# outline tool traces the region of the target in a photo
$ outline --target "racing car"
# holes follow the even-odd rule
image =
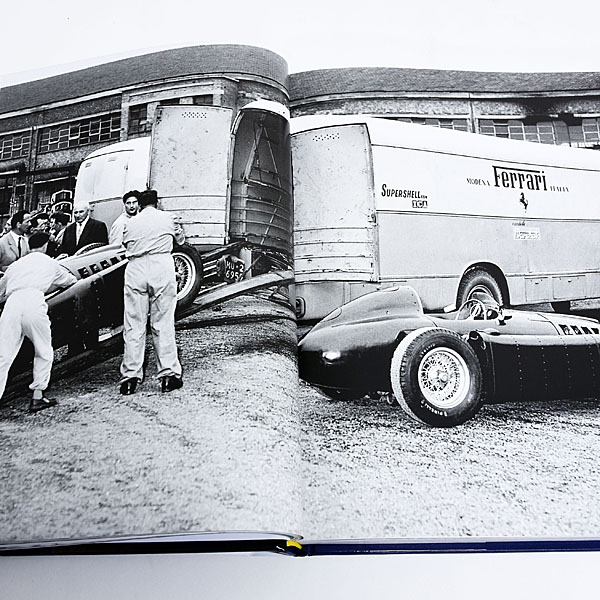
[[[90,244],[77,252],[74,256],[62,258],[58,261],[75,275],[78,281],[69,288],[52,291],[46,298],[52,331],[52,344],[55,349],[67,345],[80,351],[93,348],[98,344],[99,334],[103,329],[109,332],[117,329],[123,324],[123,290],[126,261],[125,250],[122,246],[112,245]],[[174,248],[173,252],[178,288],[178,309],[182,309],[191,303],[198,293],[202,280],[202,259],[196,250],[191,246],[184,244]],[[25,348],[12,372],[17,372],[25,368],[32,351]]]
[[[476,293],[457,310],[436,314],[425,314],[418,294],[410,286],[396,286],[364,295],[338,308],[321,320],[299,343],[299,369],[301,378],[318,387],[329,396],[350,399],[376,394],[387,394],[413,419],[434,427],[449,427],[461,424],[472,418],[485,403],[545,399],[596,398],[600,389],[600,323],[593,319],[579,316],[503,309],[489,294]]]

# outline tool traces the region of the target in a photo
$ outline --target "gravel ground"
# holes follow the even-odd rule
[[[298,533],[309,539],[407,537],[600,536],[600,518],[595,508],[600,496],[600,470],[595,450],[600,448],[600,402],[596,400],[487,406],[467,424],[453,429],[433,429],[416,423],[383,400],[333,401],[301,381],[298,389],[295,356],[296,330],[289,311],[258,296],[245,296],[193,316],[178,324],[178,342],[184,370],[185,388],[163,395],[150,377],[134,396],[122,397],[117,392],[119,356],[53,385],[52,392],[61,406],[35,415],[26,414],[27,398],[0,404],[0,541],[218,530],[256,530]],[[241,318],[245,321],[227,325],[228,318]]]
[[[475,418],[463,425],[452,429],[429,428],[412,420],[398,407],[391,407],[384,400],[334,401],[302,382],[300,394],[303,426],[303,463],[306,485],[303,533],[307,538],[430,537],[600,536],[600,519],[596,506],[600,496],[600,469],[596,450],[600,451],[600,402],[596,400],[485,406]]]
[[[117,389],[119,356],[53,385],[50,395],[59,399],[60,406],[34,415],[26,414],[27,399],[19,399],[0,406],[0,540],[8,541],[210,530],[298,530],[300,454],[296,441],[299,433],[295,352],[295,327],[286,309],[256,297],[242,297],[179,322],[178,342],[184,373],[185,388],[161,395],[157,382],[148,378],[134,396],[120,396]],[[272,320],[187,328],[206,320],[255,315],[259,318],[267,313]],[[149,376],[155,372],[151,351]]]

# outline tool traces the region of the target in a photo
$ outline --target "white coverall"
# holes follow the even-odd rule
[[[3,395],[9,370],[22,344],[24,337],[29,338],[34,345],[35,351],[33,366],[33,381],[29,389],[43,391],[48,387],[54,355],[51,340],[51,331],[47,305],[44,294],[55,289],[70,286],[77,281],[76,277],[54,259],[41,252],[33,251],[9,265],[0,283],[0,300],[7,297],[0,319],[0,398]]]
[[[125,213],[121,213],[113,223],[110,230],[109,235],[108,243],[111,245],[123,245],[123,237],[125,224],[128,222],[131,217]]]
[[[123,380],[131,378],[143,379],[143,370],[147,317],[149,311],[152,339],[157,361],[157,377],[174,375],[180,377],[182,370],[177,354],[175,334],[175,315],[177,290],[174,263],[171,253],[174,239],[179,244],[184,242],[183,232],[175,224],[172,215],[148,205],[136,215],[126,221],[123,238],[128,262],[125,273],[124,292],[124,352],[120,370]]]

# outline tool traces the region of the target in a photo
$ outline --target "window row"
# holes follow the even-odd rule
[[[39,147],[39,153],[52,152],[104,141],[120,140],[120,126],[121,122],[120,113],[113,113],[106,115],[46,128],[40,130]]]
[[[589,147],[600,146],[600,117],[572,119],[569,123],[558,119],[534,122],[523,121],[515,119],[482,119],[478,121],[478,132],[485,135],[550,144]],[[412,117],[394,117],[394,120],[464,131],[469,131],[467,119]]]
[[[393,120],[405,122],[434,126],[442,128],[464,131],[468,131],[468,123],[467,119],[438,118],[420,117],[398,117]]]
[[[482,119],[478,121],[478,133],[492,136],[551,144],[564,144],[574,146],[600,146],[600,118],[580,118],[577,122],[566,123],[560,120],[540,121],[536,123],[509,119]],[[67,149],[93,143],[115,141],[120,140],[120,112],[45,128],[40,130],[39,151],[43,153]],[[25,132],[0,137],[0,161],[26,157],[30,154],[30,132]],[[407,117],[397,117],[395,120],[463,131],[468,131],[468,120],[459,118]],[[147,118],[147,104],[130,108],[128,135],[144,134],[151,132],[151,124]],[[194,98],[195,102],[209,104],[212,98],[208,96]]]
[[[559,120],[540,121],[535,123],[529,123],[517,120],[509,120],[499,119],[479,121],[479,133],[499,137],[559,145],[584,146],[595,146],[600,145],[600,118],[582,118],[577,121],[569,123]]]
[[[21,133],[0,137],[0,160],[8,160],[18,158],[26,157],[29,155],[30,147],[30,131]]]

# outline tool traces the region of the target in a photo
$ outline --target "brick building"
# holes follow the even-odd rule
[[[293,74],[289,77],[290,108],[293,116],[312,114],[365,114],[465,131],[531,141],[594,148],[600,147],[600,73],[497,73],[391,68],[347,68],[310,71]]]
[[[289,106],[293,117],[308,114],[347,114],[360,113],[504,137],[595,148],[600,146],[600,73],[491,73],[392,68],[355,68],[316,70],[288,75],[285,59],[263,48],[235,45],[214,45],[174,49],[131,58],[0,89],[0,223],[21,207],[32,211],[48,206],[53,198],[67,199],[74,189],[78,167],[84,157],[106,144],[148,134],[156,107],[162,104],[193,104],[222,106],[236,109],[256,99],[274,100]]]
[[[78,167],[85,156],[107,144],[149,134],[154,113],[160,104],[189,104],[222,106],[236,110],[252,101],[260,99],[274,100],[287,105],[287,64],[283,58],[265,49],[234,45],[214,45],[169,50],[121,60],[61,75],[8,87],[0,90],[0,222],[4,221],[18,209],[37,210],[49,205],[53,197],[67,199],[74,190]]]

